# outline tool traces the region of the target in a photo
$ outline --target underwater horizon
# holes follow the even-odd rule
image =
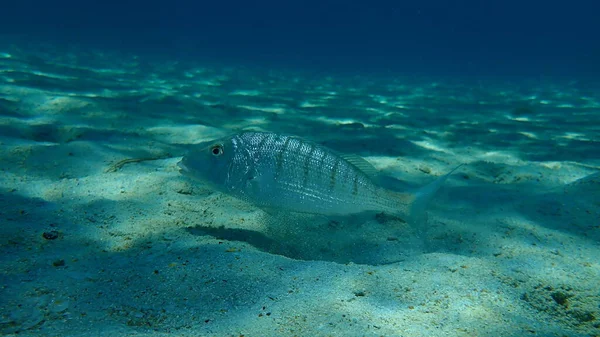
[[[1,35],[20,39],[23,43],[40,43],[133,53],[181,61],[212,61],[269,67],[301,68],[332,72],[341,71],[355,73],[384,72],[396,75],[443,76],[503,76],[524,77],[571,76],[595,80],[600,74],[600,48],[597,37],[600,25],[596,17],[600,5],[590,0],[579,0],[566,4],[560,1],[520,1],[484,2],[469,0],[456,3],[433,1],[422,3],[385,1],[363,2],[325,1],[294,2],[262,1],[257,3],[193,1],[108,1],[88,3],[74,0],[63,0],[58,2],[24,1],[6,3],[0,16]]]
[[[204,2],[74,1],[44,2],[33,0],[5,3],[0,17],[0,330],[2,336],[600,336],[600,42],[600,5],[593,1],[413,2]]]

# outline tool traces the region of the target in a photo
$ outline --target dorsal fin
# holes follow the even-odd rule
[[[341,154],[340,156],[347,161],[364,173],[372,179],[376,178],[379,174],[377,170],[373,165],[363,158],[357,155],[351,154]]]

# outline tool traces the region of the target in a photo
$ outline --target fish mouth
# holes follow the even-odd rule
[[[177,163],[177,165],[180,169],[180,172],[189,172],[189,170],[185,165],[183,162],[183,159]]]

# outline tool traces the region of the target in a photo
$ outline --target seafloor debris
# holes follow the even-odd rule
[[[105,173],[115,172],[119,170],[124,166],[131,163],[136,163],[140,162],[157,160],[170,158],[172,156],[168,155],[164,155],[160,156],[151,157],[137,158],[129,158],[121,160],[110,165],[105,171]]]

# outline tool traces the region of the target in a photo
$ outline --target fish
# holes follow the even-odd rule
[[[342,154],[317,143],[296,136],[269,132],[246,131],[226,137],[193,145],[187,154],[177,164],[182,174],[207,185],[213,189],[250,203],[262,209],[333,216],[344,216],[369,212],[388,213],[405,218],[422,213],[427,203],[447,178],[454,170],[415,192],[405,192],[388,189],[378,183],[378,172],[369,162],[359,156]]]

